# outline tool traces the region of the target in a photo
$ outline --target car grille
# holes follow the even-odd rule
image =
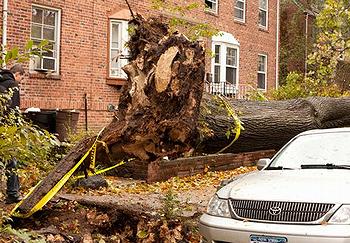
[[[239,200],[231,199],[230,204],[231,210],[239,217],[245,219],[264,221],[279,222],[311,222],[316,221],[323,217],[329,210],[335,206],[335,204],[315,203],[289,202],[267,201],[243,200]]]

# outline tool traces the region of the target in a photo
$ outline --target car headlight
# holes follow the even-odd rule
[[[207,213],[214,216],[229,217],[231,217],[228,201],[227,199],[221,199],[216,195],[214,195],[209,202],[208,208],[207,209]]]
[[[350,224],[350,205],[342,205],[335,213],[330,219],[329,222],[331,224]]]

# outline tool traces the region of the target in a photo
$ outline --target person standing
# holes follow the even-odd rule
[[[13,91],[13,95],[7,106],[11,109],[15,109],[20,107],[19,83],[23,80],[25,72],[21,64],[15,64],[9,70],[3,69],[0,73],[0,92],[4,93],[9,91],[11,88]],[[6,170],[5,174],[7,178],[7,186],[6,191],[7,197],[5,203],[9,204],[18,202],[22,200],[19,190],[20,190],[20,185],[18,176],[16,172],[17,164],[17,158],[13,158],[6,162]]]

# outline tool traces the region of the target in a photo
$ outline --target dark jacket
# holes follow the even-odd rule
[[[12,88],[14,92],[10,102],[9,103],[9,107],[11,108],[15,108],[16,106],[20,107],[20,100],[19,87],[18,82],[15,81],[15,78],[13,74],[8,70],[1,70],[0,73],[0,92],[3,93],[8,92],[10,88]]]

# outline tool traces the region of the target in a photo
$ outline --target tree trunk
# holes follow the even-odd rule
[[[230,99],[228,101],[238,115],[243,124],[244,129],[239,138],[233,145],[228,148],[225,152],[244,152],[268,149],[273,149],[278,150],[288,141],[297,134],[306,130],[350,126],[350,98],[339,98],[311,97],[313,98],[278,101],[266,101],[262,102]],[[218,100],[209,95],[204,95],[202,102],[202,113],[200,119],[201,120],[199,130],[202,134],[200,144],[196,151],[200,153],[214,153],[225,147],[233,140],[232,135],[228,140],[225,134],[233,123],[233,120],[227,113]]]
[[[207,94],[202,98],[205,68],[205,52],[198,42],[190,42],[186,37],[176,34],[169,34],[166,25],[155,19],[145,20],[138,16],[130,22],[135,32],[128,44],[131,57],[130,63],[122,69],[128,74],[128,84],[123,91],[115,120],[108,125],[99,138],[108,145],[111,157],[116,161],[127,158],[135,158],[149,163],[160,161],[164,157],[171,159],[187,156],[197,153],[215,153],[232,142],[233,136],[227,139],[226,134],[234,124],[234,120],[222,103],[224,99],[219,99]],[[245,129],[237,141],[224,152],[241,152],[271,149],[278,149],[297,133],[310,129],[346,126],[350,125],[350,98],[342,98],[336,99],[313,97],[315,98],[284,101],[259,102],[238,100],[227,100],[226,104],[230,105],[241,120]],[[77,162],[88,150],[93,142],[94,138],[88,138],[77,145],[40,184],[34,191],[19,207],[18,211],[25,214],[29,212],[36,204]],[[99,149],[98,156],[104,156],[103,150]]]
[[[185,36],[178,34],[169,34],[165,22],[152,18],[146,21],[140,15],[130,22],[134,33],[128,43],[131,57],[130,63],[122,68],[128,76],[128,84],[122,94],[115,120],[106,127],[100,137],[109,147],[114,161],[128,157],[150,162],[160,160],[165,156],[172,158],[180,157],[192,149],[197,141],[198,134],[196,129],[200,108],[200,103],[204,86],[205,62],[205,52],[198,42],[191,42]],[[88,150],[92,143],[93,137],[80,142],[40,184],[26,200],[22,203],[17,210],[23,214],[28,213],[36,204],[77,162]]]

